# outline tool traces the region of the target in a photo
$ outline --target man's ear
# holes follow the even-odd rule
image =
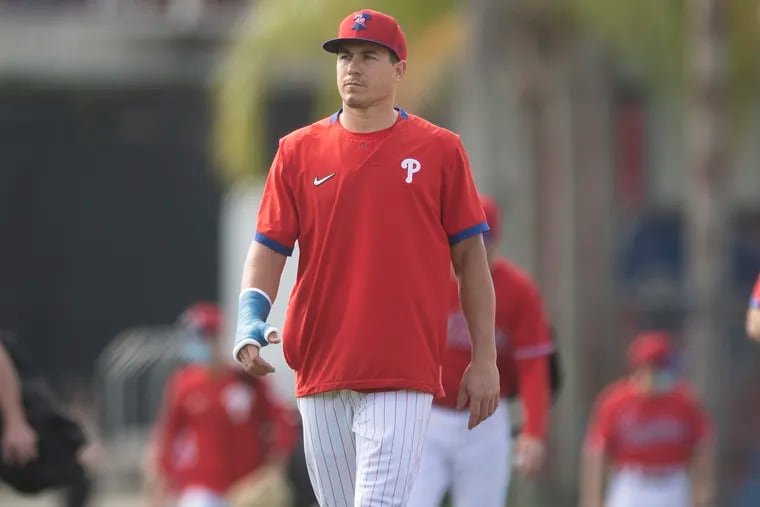
[[[397,81],[402,79],[404,76],[406,72],[407,66],[407,61],[403,60],[398,62],[394,65],[394,71],[395,77]]]

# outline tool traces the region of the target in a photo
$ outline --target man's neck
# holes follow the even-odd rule
[[[389,128],[394,125],[398,117],[398,112],[390,105],[384,104],[362,109],[348,107],[344,103],[342,112],[339,119],[343,127],[350,132],[361,133],[369,133],[383,130]]]
[[[226,368],[226,364],[222,361],[218,360],[214,360],[207,364],[206,367],[209,372],[211,376],[216,376],[220,375],[225,372]]]

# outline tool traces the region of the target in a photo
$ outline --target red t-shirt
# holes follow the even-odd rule
[[[749,307],[755,309],[760,309],[760,276],[759,274],[751,296],[749,304]]]
[[[658,467],[682,466],[688,463],[697,444],[706,439],[711,431],[707,415],[687,385],[683,382],[670,392],[656,396],[645,396],[627,379],[612,384],[599,396],[587,437],[586,445],[593,449],[603,449],[617,466]]]
[[[538,289],[527,275],[507,260],[499,258],[494,263],[492,272],[496,301],[495,323],[497,347],[497,357],[501,386],[501,395],[505,397],[514,393],[519,382],[525,417],[524,432],[532,436],[543,438],[546,432],[550,395],[547,357],[553,350],[546,317]],[[460,307],[457,280],[452,278],[450,284],[450,308],[447,347],[443,360],[442,379],[446,395],[435,399],[436,404],[451,408],[456,407],[457,395],[463,373],[470,361],[471,347],[470,337],[466,321]]]
[[[270,455],[284,456],[289,452],[295,441],[295,421],[289,418],[288,410],[273,399],[263,379],[249,377],[243,372],[234,368],[214,374],[203,366],[189,365],[176,372],[167,386],[163,410],[155,436],[156,454],[161,469],[177,492],[193,486],[202,487],[223,494],[233,484],[262,465]]]
[[[288,256],[297,240],[299,244],[299,267],[283,330],[284,357],[296,373],[296,396],[304,396],[337,389],[373,390],[398,388],[440,393],[440,360],[445,343],[451,245],[488,229],[466,155],[457,135],[400,110],[397,122],[386,130],[361,135],[344,130],[336,114],[282,138],[266,183],[258,218],[256,241]]]

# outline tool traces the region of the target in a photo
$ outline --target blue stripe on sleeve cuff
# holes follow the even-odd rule
[[[276,252],[286,256],[291,256],[293,252],[293,248],[289,248],[276,241],[257,231],[254,236],[254,240],[275,251]]]
[[[476,225],[468,228],[450,236],[449,237],[449,244],[453,245],[461,241],[490,230],[490,229],[486,222],[481,223]]]
[[[755,309],[760,309],[760,298],[756,298],[754,297],[750,299],[750,303],[749,307]]]

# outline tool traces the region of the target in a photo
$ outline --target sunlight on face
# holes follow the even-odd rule
[[[351,41],[346,43],[340,48],[337,58],[337,85],[342,100],[346,107],[364,109],[386,102],[393,106],[396,86],[405,73],[406,65],[404,61],[393,63],[392,54],[387,48],[374,43],[361,41]]]

